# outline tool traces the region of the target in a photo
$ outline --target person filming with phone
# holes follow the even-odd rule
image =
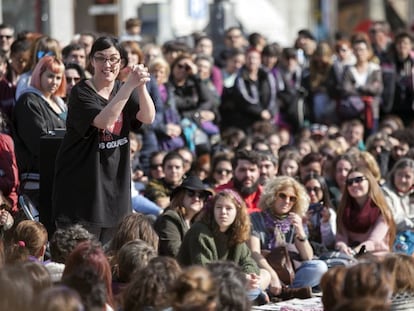
[[[253,257],[257,262],[260,268],[266,269],[271,274],[271,281],[269,289],[270,294],[282,298],[309,298],[311,293],[309,289],[318,286],[321,278],[328,268],[325,262],[318,260],[314,260],[314,255],[312,247],[308,240],[302,220],[309,205],[309,198],[304,188],[298,181],[291,177],[287,176],[279,176],[267,182],[265,186],[259,202],[259,206],[262,211],[251,214],[252,225],[253,227],[249,243]],[[294,277],[290,287],[284,286],[287,284],[282,284],[281,279],[270,261],[265,257],[267,253],[285,244],[289,252],[289,256],[294,265]]]

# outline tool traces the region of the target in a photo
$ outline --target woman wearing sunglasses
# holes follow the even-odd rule
[[[214,189],[219,186],[227,183],[231,180],[233,176],[232,161],[233,156],[226,152],[218,152],[213,156],[212,161],[210,173],[207,179],[208,184]]]
[[[322,244],[328,248],[333,249],[335,244],[336,228],[336,212],[334,211],[330,196],[328,187],[324,177],[314,174],[310,174],[304,177],[303,184],[310,199],[310,204],[307,213],[307,225],[309,233],[309,240]]]
[[[159,255],[176,257],[182,242],[184,236],[192,224],[196,215],[201,211],[207,198],[213,194],[213,192],[207,188],[197,176],[189,176],[183,181],[181,185],[174,189],[171,195],[171,202],[169,207],[165,210],[163,214],[159,216],[154,225],[154,227],[159,236]]]
[[[390,251],[390,249],[395,237],[395,224],[381,188],[369,169],[365,167],[355,167],[350,170],[345,181],[346,187],[340,202],[337,213],[337,226],[336,249],[349,255],[355,255],[365,250],[374,254],[379,254]]]
[[[252,257],[249,249],[246,243],[250,235],[250,223],[246,205],[244,201],[237,192],[230,189],[226,189],[220,191],[210,200],[200,216],[200,221],[194,223],[185,236],[177,257],[178,262],[184,266],[197,265],[206,265],[214,261],[221,260],[233,261],[240,266],[245,274],[248,281],[249,295],[253,299],[257,297],[263,289],[267,289],[270,279],[269,275],[264,269],[260,269]]]
[[[293,178],[288,176],[280,176],[268,181],[261,196],[259,204],[261,211],[251,214],[252,226],[252,233],[249,242],[253,257],[260,267],[268,271],[271,274],[270,293],[277,296],[283,294],[286,290],[279,278],[276,272],[270,265],[263,254],[278,246],[287,245],[289,250],[296,255],[293,261],[295,265],[295,278],[292,284],[292,288],[313,287],[318,286],[322,276],[328,269],[324,261],[316,260],[312,260],[314,256],[313,250],[308,240],[302,220],[309,205],[309,198],[303,186]]]

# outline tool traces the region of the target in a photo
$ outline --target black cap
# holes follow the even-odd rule
[[[207,193],[207,195],[212,195],[214,194],[212,190],[201,181],[199,177],[194,175],[189,175],[182,183],[182,184],[174,189],[171,194],[171,198],[180,191],[180,190],[185,189],[196,191],[203,191]]]
[[[302,29],[298,31],[298,36],[302,36],[303,37],[311,40],[316,41],[315,37],[314,36],[311,32],[310,30],[306,29]]]

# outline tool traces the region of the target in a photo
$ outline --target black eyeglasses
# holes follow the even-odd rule
[[[206,192],[190,190],[191,189],[186,189],[186,193],[188,197],[193,198],[197,196],[200,200],[206,200],[208,196],[208,194]]]
[[[0,39],[7,38],[5,39],[10,39],[14,36],[10,35],[0,35]]]
[[[227,175],[233,172],[231,171],[233,170],[227,169],[216,169],[215,172],[216,173],[220,175],[224,174]]]
[[[182,69],[189,70],[192,68],[187,64],[178,64],[176,65],[178,69]]]
[[[73,83],[71,82],[78,83],[80,81],[80,77],[66,77],[66,81],[69,83]]]
[[[103,64],[107,62],[108,62],[112,65],[118,64],[121,60],[121,58],[114,56],[110,56],[112,57],[107,58],[103,56],[94,56],[95,61],[99,63]]]
[[[356,177],[347,179],[346,181],[346,185],[349,186],[353,185],[355,183],[359,184],[363,181],[367,179],[366,177],[362,176],[358,176]]]
[[[321,191],[323,189],[320,187],[314,186],[316,187],[306,187],[306,191],[309,193],[313,191],[313,192],[317,193]]]
[[[290,196],[282,192],[278,192],[277,194],[277,198],[278,197],[283,200],[287,200],[288,198],[289,202],[290,203],[295,203],[297,201],[297,197],[295,196]]]

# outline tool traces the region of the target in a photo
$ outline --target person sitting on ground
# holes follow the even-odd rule
[[[171,204],[162,215],[159,216],[154,225],[154,227],[159,236],[159,254],[165,256],[165,255],[175,257],[177,256],[180,246],[185,235],[193,223],[195,218],[202,209],[206,200],[214,193],[204,185],[198,177],[194,176],[190,176],[185,179],[181,185],[174,189],[171,195]]]

